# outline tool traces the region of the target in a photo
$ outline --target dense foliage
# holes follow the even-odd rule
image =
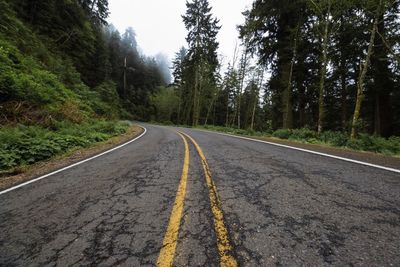
[[[108,0],[20,0],[0,0],[0,170],[7,169],[40,161],[76,147],[83,147],[97,141],[101,141],[125,131],[128,127],[114,121],[121,118],[148,120],[153,109],[150,103],[150,97],[157,87],[169,82],[169,74],[165,72],[165,60],[147,57],[139,53],[134,30],[129,27],[122,36],[112,25],[107,25]]]
[[[400,31],[399,16],[399,2],[391,0],[366,1],[329,0],[265,1],[255,0],[251,9],[245,12],[246,22],[240,28],[241,39],[249,41],[248,49],[254,52],[259,61],[272,76],[267,82],[264,102],[266,120],[271,122],[272,128],[294,128],[308,126],[321,132],[325,130],[335,130],[352,131],[352,138],[356,137],[357,130],[382,136],[398,135],[400,131],[400,110],[398,106],[400,94],[399,81],[399,35]]]
[[[0,132],[0,172],[6,170],[23,165],[28,165],[39,161],[48,159],[54,156],[76,148],[86,147],[96,142],[104,141],[113,136],[121,134],[125,132],[130,125],[126,123],[109,121],[90,121],[80,124],[76,124],[68,122],[57,122],[51,129],[35,126],[26,126],[20,125],[17,127],[4,127]]]
[[[165,77],[161,66],[155,58],[146,57],[138,52],[134,29],[130,28],[121,36],[119,32],[111,26],[106,25],[105,19],[108,15],[108,4],[105,0],[66,1],[68,0],[52,1],[26,0],[20,1],[10,1],[0,0],[0,35],[0,102],[2,115],[0,119],[1,124],[20,123],[48,123],[52,120],[76,120],[80,122],[90,117],[116,118],[122,115],[144,120],[148,119],[150,107],[149,98],[158,86],[168,82],[169,77]]]

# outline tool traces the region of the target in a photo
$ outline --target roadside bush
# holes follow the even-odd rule
[[[68,151],[74,149],[82,147],[86,147],[96,142],[104,141],[112,137],[126,132],[129,126],[127,122],[103,121],[97,121],[93,120],[87,123],[77,124],[68,121],[60,122],[56,122],[51,129],[37,126],[26,126],[20,125],[17,127],[7,127],[0,128],[0,171],[4,171],[22,165],[28,165],[39,161],[46,160],[54,156]]]
[[[89,145],[90,143],[90,141],[85,139],[85,138],[67,135],[63,136],[57,135],[52,135],[54,136],[49,136],[49,139],[56,144],[64,151],[68,150],[69,148],[76,147],[85,147]]]
[[[359,150],[368,151],[386,154],[400,154],[400,137],[391,137],[387,139],[380,137],[364,134],[360,134],[357,139],[348,141],[347,146],[352,149]]]
[[[68,100],[66,101],[56,108],[55,115],[56,113],[55,118],[59,121],[66,120],[70,121],[74,123],[81,123],[85,121],[87,119],[84,112],[82,112],[79,101],[74,100]]]
[[[275,131],[272,134],[273,137],[276,137],[282,139],[288,139],[290,137],[291,133],[292,132],[288,129],[279,129]]]
[[[349,138],[348,134],[342,132],[324,131],[326,132],[321,133],[318,138],[321,142],[326,143],[331,145],[340,147],[345,146],[347,145]]]
[[[31,164],[38,161],[45,160],[58,153],[63,149],[54,142],[50,140],[43,139],[29,138],[24,138],[15,143],[9,145],[5,147],[7,150],[11,150],[17,154],[20,158],[20,162],[27,164]]]
[[[247,129],[249,130],[246,130],[246,135],[249,135],[254,136],[258,135],[258,132],[255,131],[251,129]]]
[[[8,151],[0,148],[0,170],[3,170],[12,168],[17,166],[19,161],[20,161],[20,157],[16,152],[12,151]]]
[[[306,128],[302,128],[300,129],[295,129],[291,130],[290,134],[289,139],[303,141],[308,141],[312,139],[314,140],[317,138],[317,134],[316,132]]]
[[[386,140],[388,141],[387,142],[386,149],[394,154],[400,155],[400,137],[398,136],[393,136]]]

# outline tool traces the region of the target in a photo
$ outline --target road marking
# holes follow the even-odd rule
[[[211,205],[211,209],[214,216],[214,226],[217,237],[217,245],[220,258],[220,266],[225,267],[230,267],[237,266],[237,262],[233,255],[233,248],[230,243],[227,229],[224,222],[224,218],[220,200],[217,191],[216,187],[212,179],[210,170],[206,159],[202,150],[195,140],[188,135],[182,132],[187,138],[191,140],[197,151],[201,159],[202,164],[207,184],[209,191],[209,196]]]
[[[163,245],[160,252],[157,262],[157,266],[162,267],[172,266],[176,249],[179,231],[180,224],[182,216],[186,191],[187,181],[189,166],[189,148],[188,144],[186,140],[182,134],[178,133],[183,139],[185,148],[185,152],[183,168],[181,177],[180,182],[171,214],[167,230],[163,241]]]
[[[47,174],[20,184],[12,187],[0,192],[0,195],[4,194],[22,187],[27,185],[38,181],[48,177],[79,165],[99,157],[109,153],[125,146],[135,141],[140,138],[146,134],[147,130],[145,127],[141,126],[140,127],[144,129],[143,133],[138,136],[135,138],[125,143],[106,151],[99,154],[73,164],[60,169]]]
[[[369,163],[342,157],[324,153],[310,150],[306,149],[299,148],[286,145],[270,142],[256,139],[240,136],[229,134],[216,132],[212,131],[196,129],[196,130],[204,132],[214,133],[215,134],[227,136],[242,139],[257,142],[263,143],[275,146],[291,149],[308,153],[340,160],[349,162],[366,166],[380,169],[397,173],[400,173],[400,169],[397,169],[383,166]]]

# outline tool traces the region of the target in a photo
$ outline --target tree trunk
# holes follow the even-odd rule
[[[199,123],[201,111],[201,104],[202,98],[201,100],[202,95],[203,85],[204,84],[203,82],[204,72],[203,63],[201,60],[200,68],[198,85],[198,89],[197,94],[198,92],[197,99],[197,108],[196,121],[195,125],[197,126]]]
[[[325,120],[325,103],[324,99],[325,95],[325,82],[327,70],[327,66],[328,60],[327,56],[329,32],[330,17],[330,6],[329,4],[325,22],[323,35],[322,46],[322,54],[320,70],[319,92],[318,107],[318,134],[322,133]]]
[[[341,81],[341,122],[342,128],[343,130],[347,129],[347,92],[346,77],[346,73],[345,66],[342,66]]]
[[[185,104],[182,115],[184,115],[184,124],[189,124],[193,122],[193,108],[192,97],[192,92],[189,92],[188,100]]]
[[[346,44],[344,43],[343,36],[339,38],[340,61],[340,71],[341,93],[341,127],[343,131],[347,130],[348,125],[347,122],[347,116],[348,118],[347,109],[347,93],[348,95],[347,88],[347,71],[346,57],[344,52],[346,48]],[[342,32],[344,31],[343,27],[344,21],[344,16],[341,16],[340,21],[340,27],[339,31]]]
[[[228,127],[229,127],[229,91],[227,91],[227,95],[226,108],[226,117],[225,126]]]
[[[243,60],[241,68],[242,71],[241,76],[240,86],[238,95],[237,108],[237,117],[238,127],[240,130],[241,124],[241,97],[243,89],[244,80],[246,72],[247,62],[247,52],[248,46],[247,48],[247,43],[245,40],[245,49],[243,57]]]
[[[380,124],[381,136],[386,137],[388,137],[392,135],[392,123],[391,123],[393,119],[392,104],[391,105],[392,100],[392,96],[391,92],[384,92],[386,93],[380,95],[379,103],[380,105],[379,109],[380,119]]]
[[[376,93],[375,96],[375,104],[374,121],[374,135],[381,135],[381,131],[380,110],[380,98],[379,93]]]
[[[351,131],[351,139],[355,139],[357,135],[357,128],[360,115],[361,107],[364,96],[363,89],[364,91],[364,83],[367,71],[369,66],[370,60],[373,50],[378,23],[378,20],[382,3],[382,0],[380,0],[379,5],[374,20],[367,52],[366,58],[363,65],[360,68],[360,74],[358,80],[357,87],[357,91],[356,102],[353,117]]]
[[[215,105],[215,102],[218,96],[218,92],[216,92],[213,97],[211,103],[208,108],[207,113],[205,120],[204,125],[207,125],[208,119],[211,112],[211,111]]]
[[[297,25],[297,26],[294,38],[294,42],[292,52],[292,58],[290,62],[288,73],[287,85],[284,92],[283,93],[283,128],[285,129],[289,129],[293,128],[293,121],[292,100],[292,83],[293,71],[295,62],[297,55],[297,46],[298,30],[300,25]]]
[[[304,128],[306,120],[305,111],[306,103],[305,88],[303,84],[299,84],[299,89],[298,87],[299,93],[299,126]]]
[[[285,129],[289,129],[293,128],[293,121],[292,100],[291,80],[292,74],[292,66],[291,68],[292,63],[291,63],[289,68],[288,79],[288,84],[290,84],[285,89],[282,96],[283,108],[283,128]]]
[[[390,110],[392,109],[391,102],[392,94],[394,90],[394,82],[391,77],[390,62],[389,63],[388,53],[391,53],[391,49],[387,49],[384,36],[386,28],[385,27],[383,14],[381,13],[379,17],[379,22],[377,28],[377,34],[374,46],[374,52],[371,58],[371,67],[372,71],[374,96],[375,100],[374,107],[374,134],[380,136],[388,137],[391,133],[390,125],[392,120],[391,116],[393,112]],[[377,38],[379,34],[380,38]]]
[[[197,101],[198,94],[199,78],[198,67],[196,64],[195,69],[195,80],[193,98],[193,109],[192,114],[192,126],[196,126],[197,124],[198,119],[197,116],[197,112],[198,106],[197,108],[198,99]]]
[[[126,78],[127,64],[127,59],[125,55],[124,62],[124,66],[123,81],[123,95],[125,99],[126,96],[126,92],[127,82]]]
[[[259,80],[257,89],[255,93],[253,106],[251,120],[250,129],[253,130],[254,126],[255,113],[257,104],[258,104],[259,94],[259,92],[263,82],[264,72],[264,70],[262,70],[261,77],[259,77]]]
[[[177,121],[178,124],[181,124],[181,114],[182,110],[181,112],[182,104],[182,93],[183,87],[182,89],[182,84],[181,84],[178,90],[179,90],[179,101],[178,106]]]

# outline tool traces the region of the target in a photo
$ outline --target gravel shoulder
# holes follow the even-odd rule
[[[113,148],[114,147],[124,143],[140,135],[144,130],[143,128],[136,125],[132,125],[125,134],[113,137],[103,142],[99,142],[94,144],[89,147],[76,149],[57,156],[49,160],[41,162],[25,167],[17,174],[5,175],[0,177],[0,191],[27,181],[39,176],[41,176],[56,170],[62,168],[98,154]]]

